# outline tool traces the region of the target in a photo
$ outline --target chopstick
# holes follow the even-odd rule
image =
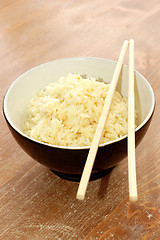
[[[103,108],[101,114],[93,139],[87,158],[83,171],[80,182],[79,187],[77,193],[77,199],[82,200],[84,199],[86,191],[90,177],[93,166],[97,152],[100,140],[104,127],[109,110],[113,96],[117,83],[120,73],[123,63],[124,58],[128,47],[128,40],[125,40],[123,44],[117,64],[115,70],[111,83]]]
[[[129,74],[128,93],[128,171],[129,191],[129,197],[130,201],[137,201],[138,198],[137,193],[136,171],[135,151],[135,109],[134,90],[134,41],[132,38],[129,43]]]

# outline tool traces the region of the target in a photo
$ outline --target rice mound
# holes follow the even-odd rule
[[[110,84],[105,84],[104,82],[100,82],[93,78],[84,78],[79,74],[70,74],[66,77],[61,77],[58,82],[50,83],[44,90],[40,90],[31,100],[28,106],[28,116],[24,126],[24,132],[30,137],[39,141],[55,145],[66,146],[90,146],[99,120],[99,119]],[[127,134],[127,98],[122,96],[116,91],[115,91],[109,113],[105,124],[104,131],[102,135],[100,143],[104,143],[118,138],[126,134]]]

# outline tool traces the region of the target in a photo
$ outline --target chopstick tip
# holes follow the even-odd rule
[[[136,195],[134,196],[129,196],[130,203],[131,202],[137,202],[138,200],[138,196]]]
[[[130,43],[134,43],[134,39],[132,37],[129,41]]]
[[[83,199],[84,201],[84,194],[77,193],[76,197],[77,199],[82,201]]]
[[[129,42],[126,38],[126,40],[124,40],[124,43],[129,44]]]

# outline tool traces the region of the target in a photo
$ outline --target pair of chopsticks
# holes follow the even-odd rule
[[[135,116],[134,111],[135,113],[134,102],[134,40],[132,39],[129,41],[125,39],[115,70],[111,83],[101,114],[97,127],[88,155],[83,171],[79,186],[77,193],[77,199],[82,200],[84,199],[86,191],[92,170],[99,144],[102,134],[106,120],[110,107],[115,89],[117,84],[123,63],[125,55],[127,51],[129,45],[129,73],[128,96],[128,172],[129,178],[128,176],[129,186],[129,195],[130,201],[137,201],[137,190],[136,175],[135,152]]]

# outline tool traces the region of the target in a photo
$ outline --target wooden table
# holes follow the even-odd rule
[[[160,239],[160,110],[160,45],[160,0],[131,1],[123,0],[108,1],[102,0],[90,0],[86,1],[62,0],[47,1],[39,0],[0,0],[0,58],[1,62],[0,73],[0,99],[2,104],[4,94],[11,83],[20,75],[27,70],[44,62],[61,58],[79,56],[93,56],[117,60],[124,39],[135,38],[135,66],[138,71],[147,78],[153,88],[156,98],[156,107],[150,128],[142,141],[136,150],[138,187],[139,201],[131,204],[128,199],[128,185],[127,158],[114,168],[110,174],[98,180],[90,182],[84,202],[75,198],[78,187],[78,183],[64,180],[56,176],[48,169],[32,159],[16,144],[7,127],[1,109],[0,122],[0,137],[1,141],[0,150],[0,239],[5,240],[19,239],[26,240],[74,239],[99,240],[106,239],[153,240]],[[129,62],[126,57],[126,65]]]

